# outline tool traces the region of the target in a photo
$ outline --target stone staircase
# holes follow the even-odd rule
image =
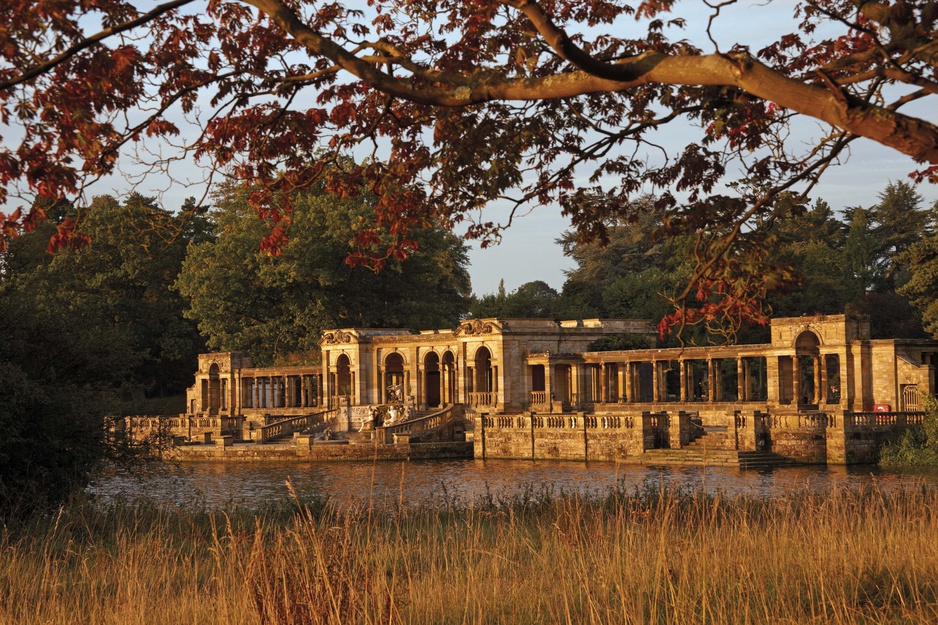
[[[747,469],[768,468],[786,466],[797,466],[798,462],[771,452],[757,451],[739,451],[735,449],[735,442],[725,426],[709,426],[704,428],[703,433],[681,449],[660,449],[646,450],[642,458],[642,464],[654,465],[726,466]]]
[[[798,465],[797,461],[769,452],[709,449],[699,450],[684,448],[682,449],[662,449],[646,450],[641,459],[641,464],[659,466],[673,465],[694,466],[714,466],[737,467],[744,469],[769,468]]]

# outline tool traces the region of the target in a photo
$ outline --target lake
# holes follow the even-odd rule
[[[631,490],[662,487],[774,498],[807,491],[821,493],[840,488],[859,488],[871,485],[888,490],[925,484],[938,487],[938,471],[894,472],[867,465],[846,467],[807,466],[754,470],[720,467],[652,467],[596,462],[530,461],[526,460],[459,460],[447,461],[378,462],[349,462],[163,463],[138,472],[113,471],[101,477],[90,489],[106,501],[116,497],[143,498],[181,509],[201,509],[234,506],[254,507],[291,496],[285,482],[289,480],[299,497],[327,496],[341,505],[373,505],[379,507],[428,504],[446,499],[469,504],[483,497],[509,497],[546,488],[558,493],[601,493],[616,487]]]

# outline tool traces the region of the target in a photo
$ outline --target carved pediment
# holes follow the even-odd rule
[[[328,331],[323,334],[322,340],[322,344],[327,345],[335,345],[352,343],[356,337],[352,333],[341,330],[336,330],[334,331]]]
[[[471,319],[462,322],[455,333],[458,335],[480,335],[500,333],[502,329],[500,325],[492,320],[475,319]]]

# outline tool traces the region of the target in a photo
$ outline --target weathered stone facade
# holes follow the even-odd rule
[[[464,405],[475,423],[467,431],[479,457],[593,459],[633,461],[652,448],[687,448],[708,429],[720,431],[722,447],[747,452],[765,451],[806,462],[853,463],[874,459],[879,442],[890,431],[920,420],[920,397],[935,393],[938,342],[921,340],[871,340],[869,320],[843,315],[772,319],[769,344],[710,347],[654,348],[652,327],[648,321],[599,319],[557,322],[540,319],[481,319],[464,321],[454,330],[408,331],[358,328],[329,331],[321,338],[321,367],[254,368],[248,355],[233,353],[202,354],[195,382],[188,395],[189,437],[193,437],[192,419],[226,421],[228,433],[215,426],[212,431],[244,440],[265,440],[273,426],[329,411],[332,425],[339,432],[357,429],[370,418],[376,405],[400,404],[411,411],[431,411],[449,405]],[[596,339],[630,334],[650,347],[616,351],[589,351]]]

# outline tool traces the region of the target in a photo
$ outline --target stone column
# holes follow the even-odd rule
[[[737,401],[745,401],[747,400],[745,396],[746,392],[745,368],[743,358],[739,357],[736,359],[737,371]]]
[[[717,402],[721,402],[724,400],[723,391],[723,386],[722,359],[717,359],[713,361],[713,380],[714,378],[713,386],[714,390],[713,395],[713,400]]]
[[[813,356],[812,359],[814,367],[813,368],[814,388],[813,399],[812,403],[818,405],[821,403],[822,376],[821,367],[821,358],[818,356]]]
[[[567,383],[569,402],[575,404],[579,404],[580,397],[579,396],[579,365],[573,364],[567,367]]]
[[[553,401],[552,380],[552,366],[548,358],[548,362],[544,365],[545,387],[546,402],[549,404]]]
[[[794,355],[792,363],[792,376],[793,400],[796,407],[800,405],[801,401],[801,374],[802,376],[800,358],[796,355]]]
[[[607,378],[608,372],[605,363],[601,362],[599,366],[600,370],[600,403],[606,404],[608,398],[608,389]]]
[[[708,378],[708,402],[715,402],[715,392],[716,386],[714,360],[707,358]]]
[[[626,365],[627,398],[629,403],[636,403],[637,399],[636,395],[635,372],[635,362],[627,362]]]
[[[252,408],[260,408],[259,382],[259,378],[255,377],[252,381]]]
[[[624,397],[629,401],[631,400],[631,395],[629,394],[629,390],[627,386],[627,374],[628,364],[627,362],[617,363],[617,376],[618,396],[617,401]]]
[[[323,366],[322,367],[321,380],[322,384],[321,395],[323,397],[322,406],[325,408],[333,408],[330,404],[332,395],[330,381],[330,350],[324,350],[322,357]]]
[[[688,373],[685,359],[681,359],[679,362],[679,398],[682,403],[688,402],[687,396],[688,396],[687,390],[688,384],[687,375]]]
[[[770,403],[778,404],[780,400],[780,373],[779,360],[778,356],[766,356],[766,387],[767,401]]]
[[[384,365],[379,365],[377,368],[378,381],[377,385],[378,389],[378,402],[376,403],[383,404],[387,403],[387,385],[386,374]]]
[[[426,374],[426,370],[424,366],[418,365],[417,368],[417,391],[415,400],[417,405],[423,409],[427,409],[428,407],[425,402],[428,395],[428,383]]]
[[[823,354],[819,357],[820,365],[820,372],[819,403],[828,404],[829,396],[828,390],[829,388],[829,383],[827,367],[827,356]]]
[[[660,380],[661,376],[661,371],[660,362],[652,359],[652,383],[653,391],[652,398],[653,402],[657,403],[661,401],[661,390],[660,388],[661,384]]]

